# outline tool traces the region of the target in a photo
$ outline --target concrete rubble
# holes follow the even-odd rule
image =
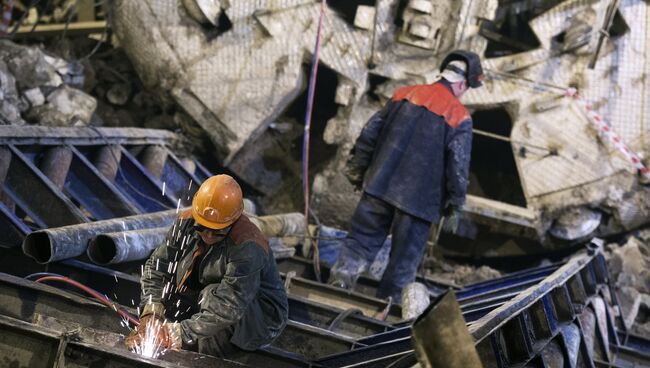
[[[430,83],[436,79],[439,56],[454,47],[465,47],[484,55],[488,78],[485,88],[468,92],[463,101],[474,112],[475,128],[507,138],[508,143],[477,135],[474,150],[492,152],[493,159],[511,163],[491,171],[483,160],[472,167],[471,194],[513,205],[515,211],[527,211],[531,219],[530,238],[550,249],[593,235],[623,232],[645,223],[650,213],[650,190],[641,184],[631,166],[594,127],[576,102],[564,96],[564,89],[572,85],[604,115],[631,149],[648,157],[647,146],[640,138],[646,130],[648,91],[642,87],[645,73],[638,52],[650,44],[643,18],[650,4],[623,0],[611,29],[611,36],[598,51],[594,70],[587,67],[594,57],[609,1],[542,1],[520,5],[499,4],[496,0],[435,2],[426,0],[409,2],[402,7],[397,0],[382,0],[375,3],[330,4],[324,29],[312,135],[312,209],[335,226],[345,226],[358,196],[341,173],[350,148],[367,118],[383,104],[395,88],[410,83]],[[185,6],[170,7],[158,0],[139,2],[115,1],[110,8],[110,21],[120,42],[147,89],[154,89],[188,113],[181,126],[198,124],[217,147],[216,158],[261,193],[262,206],[276,213],[300,209],[300,144],[308,63],[315,36],[319,5],[309,1],[262,2],[256,1],[226,2],[197,10],[195,1],[184,1]],[[565,227],[575,223],[573,215],[591,213],[590,226]],[[511,38],[497,32],[519,13]],[[490,232],[509,233],[512,223],[491,227]],[[515,183],[511,191],[503,192],[499,181]],[[510,253],[528,253],[528,249],[511,247]],[[544,87],[534,81],[543,81],[560,89]],[[139,24],[149,24],[145,30],[135,32]],[[484,212],[496,211],[483,203]]]
[[[83,91],[64,84],[64,80],[73,81],[69,74],[68,62],[62,59],[48,55],[39,47],[24,46],[13,43],[7,40],[0,40],[0,54],[2,61],[0,65],[0,85],[3,98],[0,107],[0,122],[4,124],[23,125],[28,123],[49,126],[84,126],[89,124],[97,106],[96,99]]]
[[[626,243],[621,246],[614,244],[609,245],[610,252],[608,259],[608,264],[616,286],[624,320],[629,328],[634,332],[644,336],[650,336],[650,230],[644,230],[637,235],[629,237]]]
[[[92,58],[80,57],[78,51],[96,44],[66,45],[65,57],[55,56],[45,48],[0,40],[0,123],[15,126],[34,124],[57,127],[102,126],[133,126],[174,130],[193,141],[191,149],[202,154],[215,167],[232,171],[253,194],[260,210],[247,200],[246,211],[269,238],[276,259],[288,262],[310,258],[317,245],[323,266],[332,266],[345,239],[348,221],[359,196],[342,174],[350,149],[367,119],[389,99],[395,89],[406,84],[434,82],[440,57],[453,48],[467,48],[485,56],[486,87],[468,92],[462,99],[474,115],[475,139],[470,191],[459,236],[433,236],[435,254],[426,256],[419,273],[453,288],[496,278],[506,273],[474,261],[469,265],[456,260],[466,256],[491,258],[548,253],[581,243],[594,236],[629,233],[647,224],[650,218],[650,185],[587,116],[579,100],[566,97],[567,87],[576,88],[608,122],[626,144],[649,164],[650,151],[647,139],[650,93],[646,87],[650,6],[648,2],[622,0],[611,28],[602,29],[610,0],[547,0],[519,2],[515,5],[497,0],[393,0],[330,2],[325,19],[310,155],[311,208],[319,225],[310,225],[305,236],[302,196],[301,150],[308,74],[320,8],[317,2],[305,0],[181,1],[175,7],[162,0],[116,0],[105,4],[118,48],[104,49]],[[630,234],[622,244],[608,244],[607,258],[624,322],[632,333],[650,337],[650,229]],[[405,289],[401,318],[416,318],[429,305],[430,290],[426,284],[414,283]],[[163,177],[166,148],[150,146],[135,157],[152,162],[146,168],[156,180]],[[390,236],[364,277],[372,282],[380,280],[390,256]],[[601,311],[595,306],[578,317],[588,336],[594,335]],[[45,21],[60,22],[72,13],[76,1],[59,1]],[[166,230],[156,225],[155,240],[135,256],[94,263],[102,265],[144,259]],[[514,22],[523,35],[504,34],[509,22]],[[125,228],[103,234],[127,239]],[[296,273],[286,275],[287,289]],[[25,25],[36,21],[31,10]],[[610,34],[599,47],[601,33]],[[584,342],[593,350],[592,340]]]

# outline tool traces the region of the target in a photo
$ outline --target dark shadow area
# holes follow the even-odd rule
[[[377,92],[377,88],[382,84],[390,80],[389,78],[382,76],[368,73],[368,80],[369,86],[367,94],[370,100],[378,102],[382,100]]]
[[[212,40],[229,31],[233,26],[224,9],[222,9],[218,19],[216,26],[210,23],[201,24],[201,27],[208,40]]]
[[[231,164],[231,169],[239,173],[241,178],[262,194],[258,199],[262,211],[270,213],[290,212],[302,209],[303,203],[302,166],[304,126],[308,95],[308,82],[311,65],[305,62],[302,69],[303,78],[294,99],[289,104],[259,137],[251,140],[242,148]],[[322,170],[335,155],[337,146],[325,144],[323,134],[328,120],[336,115],[338,107],[334,101],[338,82],[338,75],[331,69],[320,63],[316,82],[310,134],[310,161],[309,170],[310,182],[313,182],[314,175]]]
[[[526,201],[521,184],[511,145],[509,142],[474,133],[472,144],[472,157],[470,167],[470,183],[468,191],[471,194],[519,206],[526,207]],[[479,110],[472,114],[474,129],[504,137],[509,137],[512,129],[512,122],[510,116],[504,108],[498,108],[487,110]]]
[[[335,102],[336,91],[338,83],[338,76],[335,71],[322,64],[319,63],[317,81],[315,88],[313,109],[311,119],[309,161],[310,180],[312,179],[316,171],[318,171],[331,159],[335,156],[337,147],[336,145],[329,145],[323,139],[323,134],[328,121],[336,115],[338,107]],[[308,82],[305,89],[289,106],[282,115],[283,119],[277,120],[293,120],[300,124],[302,130],[304,128],[308,94]],[[302,162],[302,156],[303,136],[301,135],[293,140],[292,144],[291,155],[295,160]],[[311,69],[311,65],[303,65],[303,71],[308,77]]]
[[[340,16],[348,23],[353,26],[357,8],[359,5],[374,6],[376,2],[373,0],[330,0],[326,2],[329,9],[334,11]]]
[[[541,46],[539,41],[529,25],[529,21],[562,2],[564,0],[553,0],[545,1],[525,2],[509,0],[500,0],[496,15],[494,20],[482,20],[480,30],[480,34],[488,40],[488,44],[484,56],[490,58],[510,55],[531,50]]]

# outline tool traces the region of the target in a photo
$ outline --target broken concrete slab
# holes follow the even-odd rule
[[[63,83],[63,79],[59,76],[55,67],[46,61],[44,52],[40,49],[36,47],[30,47],[18,45],[5,40],[0,42],[0,47],[3,51],[3,57],[6,61],[9,69],[16,78],[18,88],[22,90],[34,88],[45,85],[57,87]]]
[[[627,286],[632,287],[641,293],[650,294],[650,247],[635,237],[630,237],[624,245],[614,250],[609,260],[609,266],[614,277],[615,284],[619,287]]]
[[[23,91],[22,95],[26,98],[32,108],[33,107],[43,105],[45,102],[45,97],[41,91],[40,88],[34,88]]]
[[[545,249],[566,246],[545,233],[569,211],[591,210],[604,216],[597,229],[602,235],[628,230],[646,222],[650,215],[650,191],[639,186],[633,169],[614,151],[574,102],[564,96],[564,87],[573,86],[601,112],[634,150],[647,151],[648,145],[636,138],[645,136],[649,112],[642,108],[650,92],[638,88],[645,76],[634,50],[646,50],[649,42],[641,27],[621,27],[622,35],[612,34],[618,48],[600,54],[596,69],[588,69],[598,24],[603,18],[603,2],[545,2],[527,13],[530,18],[520,23],[538,39],[538,44],[495,54],[495,38],[482,33],[484,23],[493,20],[506,27],[514,5],[493,0],[467,1],[412,1],[401,6],[396,0],[379,0],[374,7],[330,5],[324,25],[320,73],[327,67],[331,73],[326,79],[337,81],[329,88],[317,83],[316,97],[331,89],[332,115],[313,124],[312,140],[328,151],[312,155],[320,160],[312,166],[312,210],[335,226],[346,226],[358,197],[341,173],[350,149],[370,113],[377,111],[396,88],[413,83],[431,83],[437,79],[439,59],[451,48],[467,48],[483,55],[487,77],[484,88],[469,91],[462,99],[477,117],[478,124],[507,126],[503,133],[513,165],[513,183],[522,191],[520,206],[538,214],[531,225]],[[160,0],[141,2],[112,2],[114,30],[147,87],[155,89],[181,106],[217,147],[216,158],[263,195],[262,205],[275,213],[296,210],[304,205],[296,184],[300,179],[299,135],[305,111],[297,110],[302,98],[319,15],[319,5],[308,1],[263,2],[247,1],[224,3],[222,11],[231,24],[223,29],[205,29],[182,7],[166,7]],[[644,24],[642,16],[649,4],[640,2],[621,7],[618,22]],[[505,110],[505,116],[481,121],[480,114],[496,107]],[[491,219],[490,232],[512,233],[510,224],[502,225]],[[495,195],[478,184],[471,189],[491,200]],[[590,231],[567,231],[570,242]],[[152,25],[143,31],[129,32],[135,24]],[[288,122],[297,129],[281,131],[274,128]],[[474,173],[472,183],[481,182],[478,174]],[[184,120],[180,127],[193,124]]]
[[[63,85],[47,95],[47,104],[36,106],[29,110],[28,115],[29,120],[35,123],[48,126],[80,126],[88,124],[97,106],[97,102],[95,98],[79,90],[73,88],[66,85]]]
[[[13,75],[10,71],[6,63],[2,60],[0,60],[0,100],[7,101],[13,101],[17,100],[18,96],[18,92],[16,86],[16,81]]]
[[[25,125],[26,123],[21,117],[20,110],[13,104],[8,101],[0,101],[0,122],[3,124],[21,125]]]

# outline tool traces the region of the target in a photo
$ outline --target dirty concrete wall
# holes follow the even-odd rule
[[[335,224],[346,224],[357,197],[341,173],[350,148],[368,117],[381,106],[397,87],[411,83],[431,83],[436,79],[439,60],[452,48],[464,47],[486,56],[483,63],[488,75],[484,88],[467,92],[462,101],[474,111],[504,107],[511,119],[510,141],[519,183],[527,207],[540,212],[539,225],[546,230],[571,207],[589,208],[605,213],[602,228],[613,231],[630,228],[646,220],[649,197],[646,189],[638,183],[634,170],[598,132],[577,105],[560,90],[540,85],[536,81],[561,87],[577,87],[581,96],[593,103],[632,149],[645,153],[648,96],[645,65],[650,38],[647,31],[648,2],[622,0],[612,28],[593,69],[588,69],[610,1],[583,0],[519,2],[477,1],[383,0],[346,2],[330,1],[325,20],[319,72],[331,83],[318,82],[316,93],[335,97],[328,110],[314,122],[312,138],[312,205],[318,214]],[[205,131],[218,148],[215,157],[263,194],[266,208],[285,210],[301,208],[300,181],[300,146],[304,111],[298,107],[303,98],[319,14],[319,3],[305,0],[223,2],[214,10],[215,25],[196,22],[181,3],[150,0],[139,2],[113,1],[110,20],[118,38],[146,85],[172,97]],[[517,32],[503,32],[511,19],[519,20]]]

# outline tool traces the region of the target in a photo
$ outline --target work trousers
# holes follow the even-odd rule
[[[372,196],[364,192],[352,218],[350,231],[344,243],[330,276],[330,281],[339,280],[349,286],[353,286],[361,272],[366,271],[377,255],[388,235],[392,232],[392,242],[389,260],[377,291],[377,297],[384,298],[391,296],[395,302],[401,303],[401,289],[409,283],[414,282],[418,267],[421,262],[425,250],[431,222],[413,216],[378,198]]]

